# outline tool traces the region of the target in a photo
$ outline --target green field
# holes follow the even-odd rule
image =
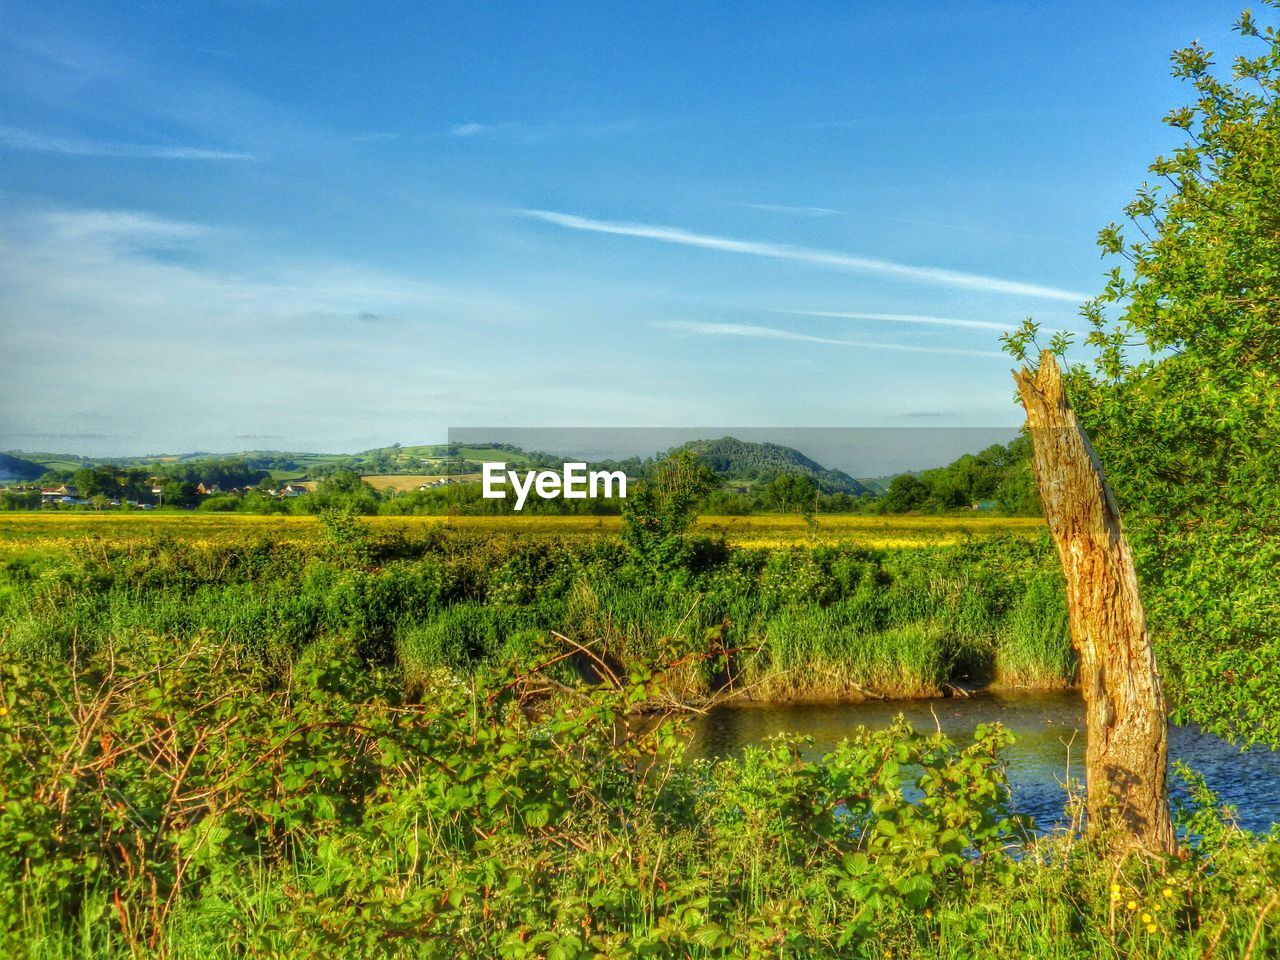
[[[953,683],[1062,687],[1074,672],[1057,561],[1038,522],[985,518],[825,518],[813,532],[796,517],[704,518],[689,550],[674,568],[652,569],[627,550],[614,517],[329,518],[120,513],[0,516],[0,948],[34,960],[198,960],[243,957],[803,957],[1199,957],[1216,944],[1235,957],[1255,938],[1268,951],[1276,944],[1263,915],[1280,843],[1242,834],[1203,795],[1187,820],[1187,859],[1112,862],[1071,834],[1033,840],[1010,810],[1001,757],[1009,737],[993,727],[962,743],[905,729],[859,731],[821,763],[801,758],[803,744],[779,740],[717,762],[685,760],[682,713],[719,696],[790,700],[935,695]]]
[[[870,548],[952,545],[970,539],[1005,534],[1034,537],[1045,530],[1041,519],[1004,517],[976,514],[969,516],[891,516],[824,515],[812,529],[797,515],[756,515],[745,517],[701,517],[694,530],[698,533],[723,537],[735,546],[765,547],[812,543],[847,544]],[[314,517],[176,512],[49,512],[0,514],[0,552],[86,536],[125,541],[161,534],[201,543],[230,542],[247,535],[266,535],[303,542],[314,539],[322,528]],[[544,539],[557,537],[616,536],[622,527],[618,516],[485,516],[371,517],[363,521],[379,532],[406,531],[443,527],[454,530]]]

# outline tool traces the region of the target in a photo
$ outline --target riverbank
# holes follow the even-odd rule
[[[935,735],[933,723],[862,730],[846,716],[820,756],[795,736],[697,756],[698,724],[671,707],[729,689],[761,700],[919,695],[961,685],[1067,684],[1074,673],[1055,555],[1048,541],[1011,535],[931,547],[873,549],[844,543],[755,548],[695,536],[677,566],[646,567],[614,536],[535,538],[422,526],[390,530],[335,516],[305,539],[258,534],[63,538],[8,552],[0,576],[0,944],[35,960],[177,960],[248,955],[353,957],[558,956],[1064,957],[1226,957],[1277,946],[1265,907],[1279,879],[1277,842],[1240,831],[1201,781],[1190,780],[1182,859],[1114,864],[1068,832],[1033,838],[1018,811],[1018,745],[994,725]],[[934,714],[973,706],[981,697],[833,708]],[[737,715],[829,709],[776,705],[733,709]]]
[[[950,546],[872,549],[845,542],[771,548],[737,546],[720,537],[695,537],[681,566],[658,571],[641,564],[616,536],[537,538],[424,525],[391,528],[350,520],[325,527],[313,522],[304,541],[265,526],[207,538],[200,524],[146,536],[45,539],[11,551],[0,566],[0,651],[23,659],[64,658],[120,638],[159,633],[189,640],[208,632],[245,656],[283,670],[312,644],[342,638],[371,663],[397,666],[411,690],[441,669],[465,675],[481,664],[532,663],[565,649],[557,635],[585,645],[618,669],[677,663],[666,678],[674,695],[695,701],[729,690],[749,698],[778,701],[916,697],[993,684],[1052,689],[1071,684],[1075,671],[1056,560],[1046,539],[1009,535],[975,538]],[[584,675],[579,657],[560,665],[562,680]]]
[[[819,760],[859,726],[887,730],[902,716],[918,731],[937,731],[960,744],[971,740],[979,726],[1000,723],[1015,739],[1002,753],[1014,811],[1032,817],[1041,832],[1068,828],[1068,793],[1082,794],[1085,729],[1082,700],[1078,691],[1047,692],[1003,690],[976,692],[968,697],[915,700],[869,700],[862,703],[757,703],[729,700],[690,720],[690,758],[713,760],[741,756],[745,750],[780,735],[806,739],[800,755],[807,760]],[[1280,753],[1254,750],[1246,752],[1190,725],[1169,725],[1169,759],[1171,770],[1184,763],[1200,776],[1242,827],[1264,835],[1280,822]],[[1169,778],[1175,804],[1192,801],[1185,783],[1175,773]]]

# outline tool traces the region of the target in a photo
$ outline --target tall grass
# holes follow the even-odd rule
[[[669,684],[685,697],[702,697],[726,685],[760,698],[817,699],[930,696],[955,683],[1059,686],[1069,683],[1074,669],[1054,560],[1046,546],[1011,537],[946,547],[875,550],[826,545],[764,549],[733,548],[713,540],[698,545],[687,568],[659,576],[636,564],[617,540],[534,541],[432,529],[414,537],[361,528],[342,533],[343,542],[296,543],[255,536],[239,542],[193,544],[168,535],[120,544],[95,539],[52,546],[0,565],[0,650],[25,660],[60,659],[90,651],[109,639],[161,633],[188,640],[210,634],[241,656],[282,667],[318,638],[346,638],[372,663],[397,662],[413,685],[441,669],[464,673],[478,664],[526,658],[552,630],[586,644],[620,666],[669,662],[694,653]]]
[[[1076,664],[1069,640],[1069,626],[1063,585],[1059,577],[1041,573],[1028,580],[1025,591],[1018,599],[1007,617],[997,650],[996,665],[999,679],[1007,685],[1043,688],[1066,687],[1074,681]]]

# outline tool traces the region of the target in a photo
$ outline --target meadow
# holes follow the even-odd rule
[[[1055,554],[1036,524],[994,522],[978,537],[969,523],[868,518],[810,528],[790,517],[703,522],[674,565],[648,566],[610,528],[610,518],[317,518],[121,514],[4,517],[0,589],[0,945],[9,955],[36,958],[370,957],[1177,957],[1273,955],[1280,843],[1239,830],[1192,774],[1182,857],[1110,861],[1097,841],[1068,832],[1036,837],[1012,810],[1000,755],[1009,735],[992,726],[961,742],[907,728],[860,730],[820,761],[784,737],[723,761],[686,760],[686,715],[721,696],[782,700],[934,695],[976,685],[1066,686],[1075,675]]]
[[[1037,523],[1024,521],[843,517],[813,528],[796,517],[705,518],[690,536],[691,552],[679,569],[658,573],[627,551],[615,517],[336,518],[107,513],[0,517],[0,640],[7,649],[57,656],[125,634],[155,629],[189,638],[207,630],[256,655],[287,659],[308,644],[336,634],[368,650],[374,659],[391,651],[408,678],[422,677],[439,667],[460,670],[516,657],[550,631],[600,644],[608,657],[626,666],[657,663],[671,645],[686,644],[700,656],[717,649],[736,651],[723,665],[690,668],[672,682],[682,696],[700,700],[720,691],[710,677],[719,668],[742,694],[763,699],[848,699],[935,695],[952,683],[1060,686],[1070,683],[1073,667],[1052,551]]]
[[[696,533],[721,537],[734,546],[755,547],[842,543],[869,548],[955,545],[969,539],[1005,534],[1033,537],[1045,531],[1043,519],[976,514],[970,515],[824,515],[809,525],[799,515],[701,516],[693,528]],[[188,511],[16,512],[0,513],[0,552],[57,541],[96,536],[120,542],[165,535],[199,543],[232,542],[242,537],[268,534],[281,540],[311,542],[323,533],[318,520],[312,516],[233,513],[205,514]],[[547,538],[616,535],[623,529],[620,516],[554,515],[543,514],[523,516],[507,514],[490,516],[372,516],[363,521],[379,532],[411,534],[415,531],[434,528],[526,538]]]

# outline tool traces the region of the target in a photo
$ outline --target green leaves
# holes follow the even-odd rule
[[[1128,225],[1110,224],[1098,234],[1103,254],[1123,261],[1108,271],[1101,296],[1083,306],[1095,358],[1091,366],[1076,363],[1067,374],[1071,402],[1093,442],[1115,492],[1134,551],[1148,616],[1167,686],[1182,718],[1243,742],[1280,743],[1280,721],[1272,691],[1280,687],[1280,660],[1275,655],[1280,609],[1280,581],[1274,574],[1280,525],[1280,476],[1274,438],[1280,434],[1280,61],[1280,36],[1247,11],[1236,30],[1254,42],[1255,55],[1237,58],[1227,76],[1197,43],[1173,55],[1173,74],[1191,85],[1189,102],[1169,112],[1164,122],[1187,135],[1184,144],[1150,164],[1154,182],[1142,185],[1125,209]],[[1030,323],[1004,338],[1007,352],[1024,361],[1038,329]]]
[[[687,558],[688,550],[685,534],[696,519],[698,503],[718,482],[716,475],[689,450],[679,450],[655,466],[651,475],[633,484],[622,507],[623,539],[643,563],[660,572],[671,572]]]

